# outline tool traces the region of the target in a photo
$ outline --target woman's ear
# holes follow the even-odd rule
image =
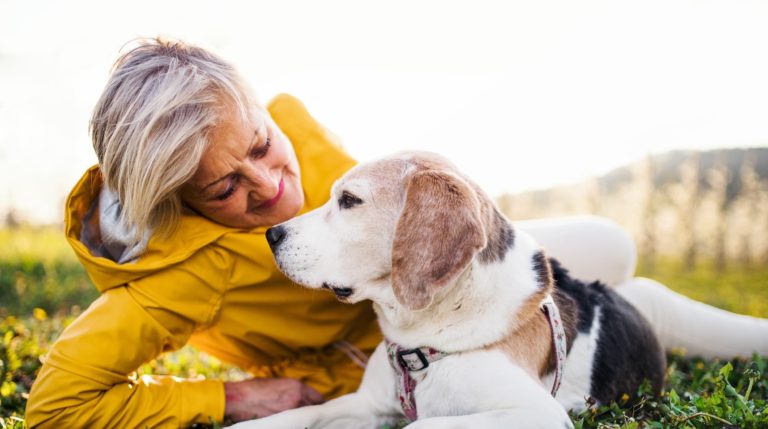
[[[395,296],[401,304],[412,310],[419,310],[429,306],[436,292],[456,278],[486,244],[480,213],[480,204],[474,192],[464,180],[447,172],[429,169],[418,170],[406,179],[406,193],[404,206],[395,230],[392,253],[392,283]]]

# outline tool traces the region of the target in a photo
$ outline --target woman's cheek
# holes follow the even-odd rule
[[[277,148],[278,156],[282,161],[287,163],[292,157],[293,149],[291,145],[288,141],[286,137],[280,136],[279,143]]]
[[[247,211],[248,207],[248,192],[242,188],[235,203],[230,208],[230,212],[234,214],[239,214]]]

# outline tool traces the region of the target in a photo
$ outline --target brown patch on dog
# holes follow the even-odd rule
[[[513,362],[519,365],[535,379],[541,378],[546,372],[552,350],[551,330],[544,314],[539,305],[549,291],[540,289],[525,301],[513,319],[510,333],[500,341],[486,347],[487,350],[499,349]]]
[[[551,280],[551,267],[549,267],[550,281],[541,289],[529,297],[523,304],[511,322],[512,326],[508,335],[500,341],[485,348],[488,349],[499,349],[508,356],[511,361],[519,365],[535,379],[539,379],[556,369],[556,362],[551,329],[547,317],[540,307],[541,302],[547,294],[551,293],[560,313],[566,335],[567,348],[569,352],[577,334],[578,312],[577,306],[573,299],[556,289]]]
[[[400,303],[413,310],[423,309],[430,304],[435,293],[461,273],[480,249],[487,244],[481,219],[479,203],[472,190],[464,180],[450,173],[441,165],[424,162],[406,179],[404,206],[395,230],[392,253],[392,282],[395,295]],[[432,169],[427,167],[435,166],[439,169]]]

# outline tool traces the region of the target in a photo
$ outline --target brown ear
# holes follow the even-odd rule
[[[415,172],[407,181],[404,207],[395,230],[392,253],[392,283],[395,296],[401,304],[412,310],[423,309],[430,304],[436,292],[456,277],[467,265],[476,253],[486,245],[480,215],[480,206],[476,196],[465,181],[449,173],[433,170]]]

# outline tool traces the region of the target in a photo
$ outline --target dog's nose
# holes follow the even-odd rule
[[[282,241],[286,235],[286,229],[282,226],[274,226],[276,227],[269,228],[266,232],[266,238],[272,250],[276,249]]]

